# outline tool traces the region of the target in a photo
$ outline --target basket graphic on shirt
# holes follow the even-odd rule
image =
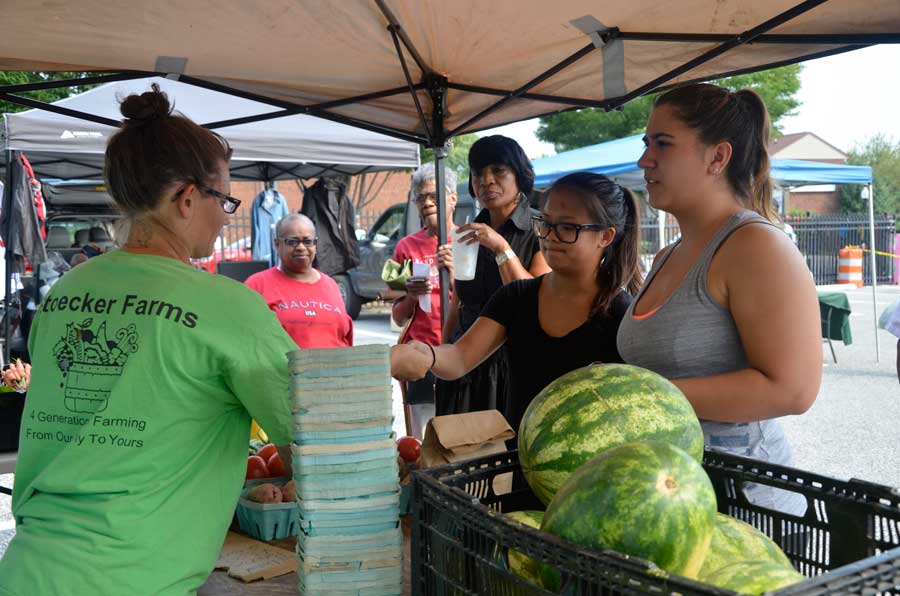
[[[131,324],[116,331],[114,340],[108,339],[106,321],[100,323],[96,330],[92,329],[94,319],[88,318],[80,322],[67,322],[65,336],[54,346],[54,354],[65,381],[61,386],[64,390],[66,409],[73,412],[90,413],[102,412],[106,409],[112,388],[118,379],[129,356],[138,350],[138,336],[135,325]]]

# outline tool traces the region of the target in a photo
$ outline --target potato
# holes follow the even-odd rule
[[[275,503],[282,502],[282,493],[279,487],[270,483],[264,483],[253,488],[248,492],[247,497],[249,500],[261,503]]]
[[[282,493],[282,498],[284,502],[290,502],[296,500],[295,488],[295,484],[294,480],[291,480],[284,485],[283,485],[281,489]]]

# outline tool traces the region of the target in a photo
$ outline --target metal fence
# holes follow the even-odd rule
[[[837,282],[839,250],[850,245],[870,248],[869,220],[867,216],[862,214],[854,215],[832,215],[803,218],[787,217],[786,222],[792,226],[797,236],[798,246],[815,278],[817,284],[831,284]],[[875,218],[875,250],[886,253],[893,253],[896,234],[896,222],[893,217],[880,216]],[[894,275],[895,258],[887,256],[876,256],[877,279],[879,283],[891,283]],[[872,284],[871,253],[865,252],[863,262],[863,276],[865,284]]]
[[[789,217],[785,220],[794,229],[800,251],[804,256],[817,284],[834,284],[837,280],[839,250],[850,245],[869,247],[868,216],[861,215],[832,215],[808,217]],[[640,227],[640,252],[645,271],[649,270],[653,258],[661,248],[672,242],[681,233],[677,224],[670,216],[664,228],[664,244],[660,246],[659,226],[655,214],[642,219]],[[221,259],[234,259],[241,247],[249,245],[251,234],[251,221],[249,215],[240,214],[231,216],[230,224],[224,228],[215,249]],[[893,254],[896,231],[896,221],[892,216],[878,216],[875,221],[875,251]],[[891,283],[894,277],[895,257],[877,255],[876,261],[878,283]],[[382,213],[376,210],[366,210],[358,212],[356,228],[368,230]],[[864,283],[871,284],[872,275],[869,253],[864,253]]]

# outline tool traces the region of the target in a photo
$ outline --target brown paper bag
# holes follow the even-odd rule
[[[486,410],[471,413],[441,416],[436,416],[429,421],[426,427],[418,467],[429,468],[458,462],[507,451],[506,441],[515,437],[515,433],[498,410]]]

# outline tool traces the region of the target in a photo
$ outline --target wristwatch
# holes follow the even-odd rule
[[[510,248],[509,248],[504,251],[500,253],[495,254],[495,260],[498,266],[498,267],[504,265],[508,261],[517,257],[516,253]]]

